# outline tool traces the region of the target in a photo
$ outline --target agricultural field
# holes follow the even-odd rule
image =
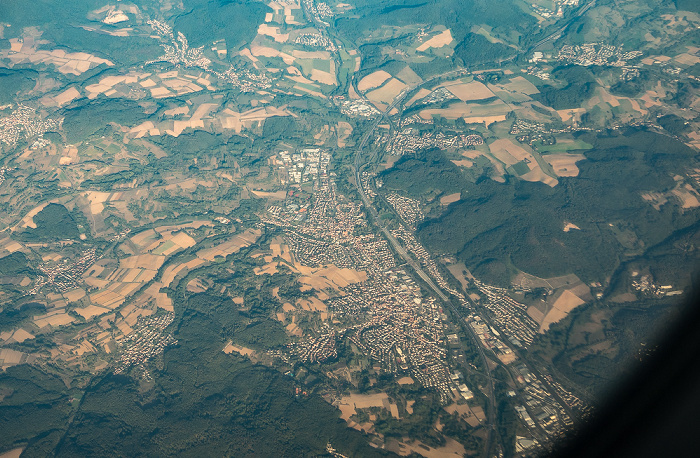
[[[636,352],[657,321],[665,324],[691,285],[691,265],[696,265],[700,203],[699,11],[686,11],[688,2],[550,2],[520,4],[447,0],[420,2],[359,0],[346,3],[285,0],[214,2],[205,0],[96,4],[80,0],[59,5],[39,0],[0,4],[0,425],[0,455],[63,456],[151,454],[233,456],[388,456],[530,455],[581,417],[606,381]],[[542,389],[546,410],[521,395]],[[524,370],[553,366],[557,371],[527,377]],[[519,380],[545,380],[557,393]]]

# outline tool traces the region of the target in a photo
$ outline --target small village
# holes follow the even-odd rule
[[[464,135],[447,135],[441,132],[436,133],[428,132],[422,134],[415,128],[407,127],[393,137],[387,148],[389,154],[400,156],[406,154],[412,154],[418,151],[431,148],[438,148],[442,149],[453,148],[462,148],[484,144],[482,137],[476,134]]]
[[[60,129],[62,123],[62,119],[43,119],[36,109],[19,104],[10,115],[0,119],[0,142],[12,146],[16,144],[20,138],[30,138],[42,135],[43,133]]]
[[[623,51],[622,46],[615,46],[602,43],[586,43],[581,45],[565,45],[560,49],[556,58],[559,61],[563,61],[577,65],[586,66],[590,66],[594,65],[601,66],[627,67],[629,61],[639,57],[643,54],[641,51]]]
[[[145,317],[140,317],[132,332],[115,340],[121,351],[118,359],[115,363],[114,374],[121,374],[133,367],[138,367],[143,371],[145,380],[150,380],[146,363],[158,355],[162,354],[165,347],[178,343],[166,329],[173,322],[174,316],[173,312]]]

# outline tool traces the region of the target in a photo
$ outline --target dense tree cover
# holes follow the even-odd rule
[[[263,127],[262,137],[267,140],[272,141],[286,139],[288,139],[295,136],[297,128],[297,124],[294,118],[289,116],[275,116],[265,120]]]
[[[80,235],[75,219],[62,204],[50,203],[34,216],[33,220],[36,226],[34,229],[28,229],[18,235],[22,240],[29,241],[50,241],[55,240],[78,239]]]
[[[48,0],[39,0],[30,3],[6,2],[0,2],[0,17],[6,22],[11,24],[12,28],[4,28],[5,39],[14,36],[19,36],[25,27],[38,26],[43,31],[42,39],[55,43],[55,46],[68,48],[74,52],[88,52],[102,58],[106,58],[117,64],[130,65],[157,57],[162,50],[158,41],[146,36],[133,35],[128,37],[120,37],[86,30],[80,27],[72,27],[67,25],[74,24],[77,18],[85,18],[85,23],[89,12],[104,6],[104,2],[96,0],[75,0],[57,9],[55,2]]]
[[[155,372],[151,389],[145,390],[134,378],[108,374],[95,379],[78,403],[71,404],[68,391],[60,379],[25,365],[13,367],[0,376],[0,393],[4,398],[0,406],[0,451],[28,442],[26,456],[316,456],[325,454],[325,445],[329,441],[343,453],[354,456],[383,456],[383,452],[370,448],[362,434],[348,428],[335,409],[317,395],[295,398],[295,381],[273,369],[251,363],[242,357],[224,354],[222,349],[227,339],[245,340],[250,327],[230,299],[201,294],[183,301],[177,311],[173,334],[179,343],[167,349],[162,358],[162,371]]]
[[[565,81],[564,87],[554,86],[548,86],[540,87],[540,93],[533,96],[538,101],[557,110],[572,108],[578,108],[593,95],[598,84],[588,68],[573,65],[556,68],[552,71],[552,75],[558,80]]]
[[[657,119],[657,122],[667,131],[673,135],[681,135],[688,132],[692,129],[688,122],[684,119],[672,114],[668,114]]]
[[[272,10],[263,3],[251,0],[187,0],[181,3],[186,11],[177,16],[174,21],[174,30],[184,34],[192,46],[209,45],[216,40],[225,39],[228,48],[236,49],[243,44],[250,42],[255,37],[258,25],[264,21],[265,14]]]
[[[465,177],[457,166],[447,159],[443,152],[437,149],[417,153],[416,157],[404,156],[391,168],[381,174],[385,189],[394,190],[404,190],[410,197],[421,198],[431,193],[450,193],[459,192],[466,186]]]
[[[377,2],[373,0],[360,0],[354,3],[357,18],[341,18],[336,21],[336,25],[344,35],[352,39],[356,40],[362,36],[364,31],[376,29],[384,25],[401,26],[416,23],[416,18],[420,18],[420,23],[431,24],[441,24],[451,29],[457,41],[461,41],[468,32],[471,26],[475,24],[485,24],[506,30],[526,31],[536,20],[519,8],[513,7],[512,2],[491,2],[484,0],[447,0],[439,2],[430,2],[423,0],[392,0],[381,2]]]
[[[60,437],[60,433],[65,429],[70,412],[69,397],[66,387],[62,380],[27,365],[13,366],[0,375],[0,392],[2,399],[0,406],[0,450],[5,450],[29,442],[29,446],[25,452],[25,456],[47,456]]]
[[[689,11],[697,13],[700,13],[700,5],[696,1],[692,0],[673,0],[678,10],[685,11]]]
[[[14,69],[0,68],[0,104],[6,104],[12,102],[17,95],[25,93],[33,88],[39,75],[35,70],[27,69]]]
[[[328,441],[344,453],[356,456],[375,456],[381,454],[370,448],[360,434],[347,428],[335,409],[317,396],[295,398],[293,381],[272,369],[254,365],[235,355],[222,353],[226,338],[237,335],[241,319],[230,300],[202,294],[190,298],[178,312],[174,336],[178,341],[177,346],[167,349],[163,357],[163,371],[155,374],[154,388],[145,394],[140,393],[136,382],[124,376],[108,376],[90,387],[72,424],[56,451],[58,456],[98,455],[103,456],[147,455],[174,456],[313,456],[322,454]]]
[[[563,320],[552,325],[547,333],[537,335],[528,352],[532,357],[541,361],[580,387],[592,397],[598,396],[611,387],[610,383],[618,380],[630,367],[634,357],[639,357],[639,351],[645,348],[653,349],[655,341],[661,334],[678,316],[678,298],[668,298],[659,299],[645,298],[631,302],[621,303],[612,301],[590,303],[576,309]]]
[[[585,135],[580,138],[595,146],[586,153],[587,161],[579,162],[580,174],[575,178],[561,178],[558,186],[551,188],[541,184],[513,180],[504,185],[488,180],[469,188],[461,201],[454,204],[439,218],[427,221],[419,230],[419,234],[426,245],[437,252],[457,253],[471,269],[482,267],[489,280],[506,284],[510,265],[542,277],[575,273],[585,280],[601,281],[613,271],[626,250],[608,224],[622,224],[640,240],[638,248],[654,246],[675,231],[692,224],[697,216],[695,211],[680,212],[673,204],[665,205],[658,211],[640,197],[643,192],[671,190],[675,185],[671,175],[680,167],[678,159],[692,157],[695,152],[681,143],[656,133],[632,130],[622,134]],[[564,222],[575,222],[582,230],[562,231]],[[429,175],[424,182],[431,182]],[[433,179],[434,184],[443,180]]]
[[[97,101],[82,100],[72,105],[63,112],[64,118],[63,126],[68,142],[77,143],[84,141],[102,131],[109,128],[109,123],[115,123],[126,126],[135,126],[148,117],[143,108],[135,101],[123,99],[110,99]]]
[[[25,254],[21,252],[15,252],[1,258],[0,259],[0,276],[14,276],[32,272],[32,270]]]
[[[55,2],[49,0],[38,0],[26,4],[15,2],[4,2],[0,3],[0,17],[2,17],[4,22],[12,24],[12,28],[15,33],[20,33],[24,27],[33,26],[43,26],[47,24],[64,24],[69,23],[77,18],[86,17],[88,12],[103,5],[99,0],[79,0],[73,1],[61,8],[55,8]],[[5,33],[6,39],[10,30],[6,28]]]
[[[462,60],[465,66],[476,65],[489,62],[495,62],[511,56],[517,51],[500,43],[492,43],[483,36],[479,34],[469,33],[455,48],[455,55]]]
[[[20,304],[22,305],[5,304],[0,312],[0,331],[13,330],[19,325],[25,322],[26,319],[36,315],[40,315],[46,311],[46,307],[42,304],[35,302]]]

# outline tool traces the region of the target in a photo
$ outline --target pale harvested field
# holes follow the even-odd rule
[[[527,310],[528,315],[536,322],[538,323],[542,323],[544,319],[545,315],[545,314],[536,307],[534,306],[530,306]]]
[[[273,258],[276,257],[280,257],[290,264],[292,263],[291,254],[289,247],[285,244],[275,243],[271,243],[270,248],[272,250],[272,254]]]
[[[468,167],[472,167],[475,164],[471,161],[466,159],[462,160],[458,160],[460,161],[454,160],[450,161],[453,162],[456,166],[470,168]]]
[[[155,230],[151,229],[147,230],[139,233],[131,237],[131,242],[140,247],[143,247],[153,242],[158,236]]]
[[[531,171],[518,177],[526,181],[535,182],[539,181],[551,187],[558,185],[558,180],[544,173],[536,162],[534,165],[530,163]]]
[[[436,448],[431,447],[417,440],[411,443],[399,442],[399,454],[403,456],[411,454],[416,454],[428,458],[437,458],[464,457],[466,452],[465,447],[452,438],[446,437],[444,446]]]
[[[339,268],[332,265],[318,270],[314,270],[296,263],[295,267],[305,276],[299,279],[300,282],[310,286],[318,291],[328,288],[338,289],[348,286],[349,284],[362,282],[367,280],[366,272],[357,271],[347,268]]]
[[[36,337],[25,330],[21,328],[20,328],[16,330],[15,330],[11,337],[11,338],[14,342],[21,343],[25,341],[26,340],[30,340],[35,338]]]
[[[210,248],[203,249],[197,252],[197,258],[213,261],[218,256],[225,257],[238,251],[242,248],[255,242],[262,232],[258,229],[256,230],[248,229],[243,233],[235,236],[230,240]]]
[[[296,58],[305,59],[331,60],[331,55],[329,51],[310,51],[296,50],[296,49],[292,51],[292,56]]]
[[[587,111],[583,108],[575,108],[577,109],[572,109],[558,110],[556,111],[562,120],[562,122],[567,122],[571,119],[580,120],[580,116]]]
[[[466,83],[459,83],[455,84],[453,82],[442,84],[441,87],[445,87],[451,93],[464,102],[476,100],[482,100],[494,97],[494,93],[482,83],[477,81],[473,81]]]
[[[22,41],[18,38],[10,38],[10,48],[0,52],[0,57],[9,59],[11,66],[19,64],[33,64],[42,63],[51,64],[57,67],[57,71],[64,74],[68,74],[79,75],[101,64],[105,64],[110,67],[114,65],[111,61],[99,58],[93,55],[84,52],[68,53],[63,50],[40,50],[36,49],[37,42],[32,39],[26,39]]]
[[[585,303],[584,301],[569,290],[564,290],[558,299],[554,303],[552,308],[544,317],[541,323],[539,332],[542,333],[546,332],[549,328],[551,324],[559,321],[564,318],[575,308]]]
[[[620,103],[617,97],[614,96],[607,91],[603,88],[598,88],[598,92],[599,96],[603,102],[610,104],[613,107],[617,107],[621,104]]]
[[[187,283],[186,289],[187,291],[193,293],[201,293],[207,290],[208,288],[200,279],[196,278]]]
[[[172,299],[169,298],[166,293],[161,293],[160,290],[163,286],[163,284],[156,282],[151,285],[145,292],[147,296],[155,300],[156,306],[165,310],[173,312],[174,308],[172,303]]]
[[[21,250],[23,248],[21,244],[7,237],[8,238],[3,239],[0,243],[4,249],[11,253]]]
[[[140,254],[142,255],[131,256],[126,258],[120,259],[120,268],[125,269],[134,268],[138,268],[157,271],[161,267],[165,260],[165,256],[159,256],[151,254]]]
[[[405,376],[397,380],[397,383],[401,385],[406,385],[415,383],[413,379],[409,376]]]
[[[476,104],[470,104],[462,102],[455,103],[446,108],[441,109],[433,108],[422,110],[419,114],[423,119],[430,120],[434,116],[441,116],[448,119],[464,118],[466,123],[489,123],[501,120],[505,120],[505,115],[511,111],[510,107],[499,99],[486,105]]]
[[[264,198],[279,200],[284,200],[286,197],[286,191],[268,192],[264,191],[248,190],[257,197]]]
[[[347,146],[347,140],[350,136],[352,134],[353,130],[352,126],[347,122],[343,121],[339,121],[336,128],[337,142],[337,146],[341,148]]]
[[[315,312],[315,311],[326,312],[327,310],[327,305],[321,301],[316,297],[311,296],[308,300],[300,299],[297,300],[297,305],[303,310]]]
[[[179,232],[169,240],[172,242],[182,248],[188,248],[194,246],[196,243],[192,237],[187,234],[183,232]]]
[[[367,94],[367,98],[376,103],[377,102],[389,105],[391,104],[398,94],[409,86],[395,78],[392,78],[381,87],[368,93]]]
[[[223,348],[224,353],[229,354],[235,352],[241,355],[250,357],[256,352],[249,348],[233,344],[230,340],[227,345]]]
[[[94,215],[100,214],[104,209],[104,203],[110,198],[111,193],[106,192],[92,191],[88,191],[84,194],[90,203],[90,212]]]
[[[678,63],[691,66],[700,63],[700,57],[691,54],[685,53],[683,54],[678,55],[673,59]]]
[[[440,200],[440,204],[443,205],[448,205],[452,203],[456,202],[460,200],[461,194],[459,193],[454,193],[449,195],[441,197]]]
[[[560,154],[553,154],[543,155],[542,158],[550,165],[551,165],[556,175],[562,177],[573,177],[578,176],[579,172],[576,162],[586,159],[585,156],[581,154],[572,154],[562,153]]]
[[[303,331],[296,324],[292,323],[286,326],[286,328],[287,332],[291,335],[300,337],[303,335]]]
[[[258,34],[272,37],[276,42],[282,43],[288,41],[289,37],[289,33],[281,33],[279,27],[273,27],[266,24],[260,24],[258,30]]]
[[[318,91],[314,91],[306,87],[305,87],[297,85],[293,88],[299,91],[304,92],[315,97],[321,98],[323,99],[327,99],[327,96]]]
[[[34,216],[43,210],[51,202],[47,202],[40,205],[31,210],[22,220],[19,227],[22,228],[35,228],[37,227],[33,220]]]
[[[467,124],[483,124],[487,127],[496,122],[501,122],[506,120],[506,115],[497,115],[495,116],[472,116],[464,118],[464,122]]]
[[[274,262],[265,265],[261,267],[258,267],[254,268],[254,271],[255,275],[272,275],[279,272],[277,269],[278,265],[278,263],[274,263]]]
[[[73,310],[87,320],[89,320],[94,317],[101,315],[110,311],[110,309],[99,307],[94,305],[90,305],[84,308],[77,308]]]
[[[500,85],[500,86],[509,91],[521,93],[527,95],[533,95],[539,93],[539,91],[534,84],[533,84],[525,78],[521,76],[516,77],[511,79],[508,83]]]
[[[80,93],[76,88],[72,87],[55,96],[46,96],[42,97],[39,101],[45,106],[58,106],[60,107],[76,99],[82,97]]]
[[[315,81],[319,82],[323,84],[333,86],[337,85],[337,80],[335,76],[334,66],[332,63],[331,66],[332,72],[327,72],[316,69],[311,70],[310,78]]]
[[[1,453],[0,454],[0,458],[19,458],[26,447],[20,447]]]
[[[295,58],[289,54],[283,53],[273,48],[269,47],[256,45],[252,45],[250,48],[250,52],[252,56],[261,57],[277,57],[282,59],[286,65],[293,65]]]
[[[363,78],[360,81],[357,86],[359,90],[363,92],[380,86],[387,80],[392,77],[388,72],[381,70],[373,73]]]
[[[522,147],[514,143],[509,139],[498,139],[489,145],[489,148],[492,154],[499,160],[508,166],[513,165],[526,159],[530,161],[531,169],[533,163],[536,165],[534,157]]]
[[[447,266],[448,271],[452,274],[454,278],[458,280],[463,289],[467,289],[469,285],[467,278],[474,279],[466,268],[464,263],[460,262],[460,263],[451,264]],[[462,273],[467,270],[467,274]]]
[[[404,105],[407,107],[411,105],[417,101],[425,97],[431,93],[431,91],[424,88],[422,88],[418,90],[418,92]]]
[[[365,409],[373,407],[379,407],[388,410],[395,418],[399,419],[398,410],[396,404],[390,402],[387,394],[383,392],[379,393],[366,395],[360,394],[352,394],[343,397],[336,402],[338,402],[337,406],[341,411],[341,418],[348,422],[351,416],[357,413],[356,409]]]
[[[684,188],[678,188],[671,191],[681,202],[684,209],[691,208],[695,208],[700,206],[700,201],[697,194],[690,184],[686,184]]]
[[[39,328],[43,328],[45,326],[50,325],[54,327],[67,325],[75,321],[75,318],[62,311],[58,313],[51,312],[45,315],[35,317],[34,322]]]
[[[284,312],[290,312],[296,310],[296,308],[290,303],[284,303],[282,307]]]
[[[408,66],[405,66],[401,71],[396,74],[396,77],[405,83],[414,86],[423,82],[422,78],[418,75]]]
[[[447,45],[451,44],[453,42],[453,38],[450,29],[447,29],[439,34],[434,36],[426,41],[415,49],[419,52],[423,52],[431,48],[440,48]]]
[[[173,232],[187,228],[198,228],[204,226],[213,226],[212,222],[208,220],[194,220],[194,221],[177,225],[173,225],[161,226],[155,228],[155,230],[162,234],[169,232]]]
[[[3,362],[3,366],[11,365],[15,365],[20,363],[23,353],[18,351],[7,348],[2,348],[4,349],[0,349],[0,358]]]

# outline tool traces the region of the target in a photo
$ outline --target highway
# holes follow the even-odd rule
[[[483,458],[495,455],[494,448],[494,434],[498,434],[497,427],[495,396],[495,383],[489,365],[489,361],[479,339],[467,323],[461,307],[457,307],[442,290],[411,256],[380,220],[378,211],[363,189],[361,178],[361,172],[368,162],[372,162],[368,156],[367,162],[363,163],[364,151],[369,141],[382,121],[389,123],[391,134],[396,128],[390,114],[407,96],[423,86],[428,85],[439,79],[468,73],[468,69],[456,69],[428,79],[417,85],[404,90],[392,102],[372,123],[368,129],[363,135],[355,153],[352,168],[354,180],[354,185],[367,211],[368,217],[379,229],[398,255],[405,261],[444,304],[450,311],[452,316],[470,337],[473,344],[479,353],[487,380],[485,394],[488,400],[487,413],[487,435],[482,453]],[[581,8],[559,28],[520,54],[527,55],[547,42],[559,38],[569,25],[576,19],[580,17],[594,5],[596,0],[592,0]],[[307,9],[303,1],[302,3],[305,12],[323,32],[333,34],[327,23],[318,21]],[[350,82],[357,93],[369,104],[370,103],[357,87],[354,73]],[[398,223],[403,224],[402,220],[393,207],[389,206],[396,215]],[[492,324],[488,318],[479,314],[487,323]],[[507,367],[510,378],[514,376]],[[514,60],[517,55],[505,60]],[[538,375],[538,370],[532,372]],[[543,377],[538,377],[544,383]],[[559,400],[562,405],[567,405]]]
[[[433,291],[436,295],[451,312],[452,316],[470,337],[474,346],[478,349],[487,381],[487,392],[488,406],[486,410],[488,416],[487,423],[487,436],[482,453],[483,458],[492,456],[493,438],[496,427],[495,392],[494,381],[485,352],[478,338],[466,322],[466,318],[460,309],[454,305],[448,296],[437,286],[433,280],[408,253],[380,220],[377,209],[367,196],[361,184],[360,176],[361,170],[366,164],[362,164],[363,152],[369,140],[378,126],[384,119],[389,117],[389,113],[401,103],[406,96],[422,86],[455,73],[467,72],[463,69],[458,69],[436,76],[400,93],[392,103],[374,122],[364,134],[356,150],[353,164],[354,185],[358,192],[370,218],[375,225],[380,228],[385,237],[399,255]],[[397,215],[398,221],[403,220]]]

